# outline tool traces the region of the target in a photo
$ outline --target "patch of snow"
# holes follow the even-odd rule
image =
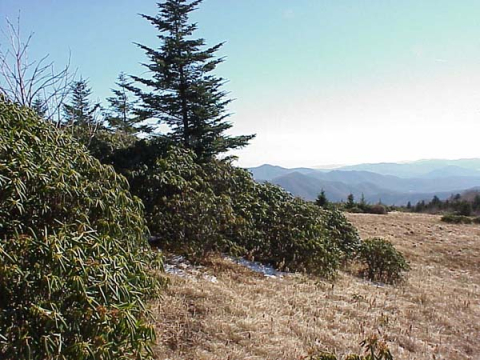
[[[246,267],[254,272],[263,274],[265,277],[272,278],[281,278],[289,274],[289,273],[284,272],[276,270],[274,267],[256,262],[247,260],[243,258],[237,258],[226,256],[225,259],[229,260],[239,265]]]
[[[164,265],[164,269],[166,273],[181,277],[196,280],[200,275],[203,279],[213,283],[219,283],[216,277],[212,275],[207,274],[201,271],[206,268],[202,266],[196,266],[192,265],[189,261],[182,256],[173,256],[167,258]]]

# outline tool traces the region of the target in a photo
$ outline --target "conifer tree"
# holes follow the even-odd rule
[[[112,89],[113,95],[112,97],[106,98],[109,104],[109,108],[106,114],[105,120],[110,127],[116,130],[121,131],[127,134],[135,134],[141,131],[148,131],[147,127],[141,127],[137,125],[142,119],[138,116],[133,114],[136,103],[129,98],[128,86],[130,85],[125,74],[123,72],[119,74],[117,83],[118,89]]]
[[[42,118],[44,118],[47,114],[48,110],[48,106],[46,102],[40,97],[36,97],[32,104],[32,109]]]
[[[229,136],[224,132],[233,126],[227,120],[229,115],[225,107],[232,101],[226,98],[226,92],[221,88],[225,81],[211,72],[224,60],[215,56],[223,43],[210,47],[206,47],[204,38],[194,39],[193,35],[198,25],[189,22],[189,14],[196,9],[203,0],[168,0],[158,4],[159,11],[157,16],[141,15],[159,30],[160,46],[156,49],[140,44],[137,45],[146,52],[149,62],[145,65],[151,74],[151,78],[131,77],[137,82],[142,85],[142,89],[131,85],[130,89],[140,98],[142,103],[138,112],[142,119],[152,118],[157,120],[157,124],[167,124],[171,130],[168,136],[194,151],[200,159],[209,158],[229,150],[245,146],[255,136]]]
[[[327,198],[324,190],[322,189],[320,194],[318,195],[316,200],[315,203],[318,206],[323,207],[327,207],[329,202]]]
[[[351,193],[350,193],[347,198],[347,202],[346,207],[349,208],[353,208],[355,206],[354,195]]]
[[[91,95],[91,90],[86,80],[82,79],[73,83],[71,91],[71,100],[70,104],[64,104],[64,118],[66,123],[70,125],[85,126],[89,126],[94,125],[96,121],[95,116],[96,111],[100,108],[100,103],[92,104],[89,98]]]
[[[100,109],[100,103],[92,103],[90,99],[91,94],[91,90],[86,80],[82,79],[73,83],[71,93],[70,104],[63,104],[64,121],[65,125],[69,128],[72,134],[82,143],[89,148],[94,137],[97,132],[102,125],[98,118],[98,112]]]

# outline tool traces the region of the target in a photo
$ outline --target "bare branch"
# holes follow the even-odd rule
[[[22,43],[20,21],[19,15],[15,24],[6,18],[7,30],[2,30],[3,37],[7,40],[6,49],[0,49],[0,93],[11,101],[31,107],[36,99],[38,105],[47,109],[45,116],[47,120],[55,122],[59,125],[61,117],[61,108],[69,92],[75,76],[75,72],[70,72],[70,55],[66,66],[61,71],[55,72],[54,63],[48,61],[48,54],[39,60],[29,61],[28,52],[33,35],[33,33],[28,36],[26,41]]]

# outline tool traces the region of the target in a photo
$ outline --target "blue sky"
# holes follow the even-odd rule
[[[422,0],[205,0],[201,7],[191,18],[199,24],[198,36],[205,37],[208,44],[227,41],[218,55],[227,57],[216,73],[229,80],[226,88],[235,100],[230,107],[235,134],[257,133],[257,137],[249,147],[237,153],[242,166],[255,166],[266,162],[286,166],[314,166],[328,164],[412,160],[422,158],[450,158],[479,157],[478,136],[480,129],[480,1]],[[72,66],[78,69],[78,74],[89,79],[96,98],[105,99],[119,72],[138,75],[144,71],[139,64],[147,58],[133,43],[137,42],[152,46],[157,44],[154,28],[136,14],[156,14],[156,3],[150,0],[82,0],[0,0],[0,15],[15,18],[20,10],[23,34],[35,32],[30,56],[37,59],[47,53],[56,64],[63,65],[71,52]]]

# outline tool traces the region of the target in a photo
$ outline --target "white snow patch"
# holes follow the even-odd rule
[[[189,261],[182,256],[173,256],[167,258],[165,262],[164,267],[166,273],[189,279],[196,280],[200,277],[210,282],[215,283],[219,283],[215,276],[204,273],[205,267],[201,266],[196,266],[192,265]]]
[[[237,264],[245,267],[257,273],[260,273],[269,278],[282,278],[287,275],[289,275],[289,273],[276,270],[274,267],[256,262],[247,260],[243,258],[237,258],[226,256],[225,255],[225,259],[229,260]]]
[[[165,259],[164,268],[166,273],[185,278],[196,280],[200,278],[213,283],[218,283],[218,279],[214,276],[207,273],[205,266],[200,266],[192,265],[187,259],[182,256],[171,256]],[[282,279],[283,277],[291,274],[286,272],[278,271],[274,267],[256,262],[247,260],[243,258],[239,258],[227,256],[223,258],[244,267],[245,267],[257,273],[263,274],[266,278]]]

